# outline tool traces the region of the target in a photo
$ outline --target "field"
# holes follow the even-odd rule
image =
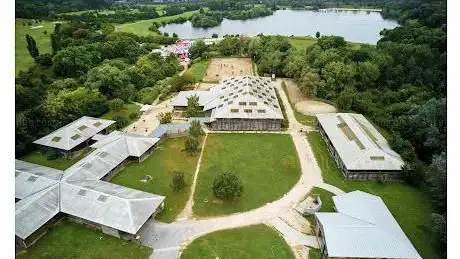
[[[234,76],[241,76],[246,75],[253,76],[252,61],[247,58],[217,58],[211,60],[208,65],[203,82],[216,82],[222,79]]]
[[[162,23],[160,22],[171,20],[182,16],[183,17],[188,18],[194,14],[198,12],[198,10],[194,11],[192,11],[172,16],[168,16],[151,19],[138,21],[133,23],[120,24],[116,26],[116,31],[127,32],[134,33],[141,36],[153,35],[157,35],[157,33],[148,30],[149,27],[155,22]]]
[[[296,36],[298,37],[287,37],[287,38],[293,47],[297,49],[304,49],[316,43],[317,41],[317,39],[312,37],[306,36],[307,37],[302,37]]]
[[[38,151],[34,151],[20,158],[20,160],[36,164],[53,168],[61,170],[64,170],[68,168],[86,156],[92,150],[88,147],[83,149],[74,157],[70,159],[65,158],[63,157],[53,160],[47,160],[46,155]]]
[[[70,222],[64,219],[57,223],[57,225],[53,226],[45,236],[38,240],[38,242],[24,252],[15,257],[19,259],[34,258],[41,258],[45,259],[52,258],[77,258],[81,259],[100,258],[148,258],[152,252],[151,248],[142,246],[133,242],[125,241],[102,233],[102,231],[90,228],[84,225]]]
[[[186,247],[181,256],[181,259],[214,259],[218,258],[225,259],[255,258],[274,259],[280,259],[295,258],[289,247],[276,230],[264,225],[255,225],[246,227],[219,231],[208,234],[193,241],[190,245]]]
[[[140,106],[133,103],[125,103],[120,111],[109,111],[101,116],[100,118],[104,119],[113,120],[118,116],[125,117],[128,119],[130,125],[131,122],[132,123],[133,120],[129,118],[129,115],[132,113],[138,113],[141,107]]]
[[[207,140],[196,185],[193,211],[196,216],[212,216],[223,215],[251,210],[257,208],[280,198],[296,184],[300,177],[300,167],[294,144],[290,135],[278,134],[241,134],[226,133],[222,134],[209,134]],[[233,173],[239,177],[243,184],[244,190],[242,196],[238,200],[230,202],[224,202],[213,197],[212,185],[216,176],[224,172]]]
[[[336,186],[346,192],[359,190],[380,196],[383,200],[401,227],[423,258],[428,259],[442,258],[435,252],[436,243],[436,239],[431,233],[430,229],[432,209],[430,199],[427,194],[416,188],[400,183],[388,183],[382,184],[371,181],[346,181],[337,167],[329,152],[325,143],[318,132],[310,132],[308,136],[308,141],[310,142],[318,164],[322,172],[322,176],[325,182]]]
[[[208,61],[199,61],[201,62],[194,63],[189,69],[193,74],[195,76],[194,78],[195,82],[200,82],[202,81],[208,65]]]
[[[183,209],[188,199],[190,191],[190,187],[198,160],[198,156],[190,156],[183,152],[185,138],[176,138],[172,139],[167,139],[161,142],[154,152],[145,160],[141,163],[135,162],[130,163],[115,176],[110,182],[143,191],[166,196],[165,204],[165,208],[157,217],[158,220],[166,222],[172,222],[175,218]],[[185,189],[179,192],[174,192],[170,186],[174,175],[173,171],[178,171],[184,173],[186,185]],[[150,175],[153,179],[146,183],[140,181],[145,175]]]
[[[34,38],[36,42],[40,54],[51,53],[50,33],[54,31],[54,26],[55,26],[52,22],[48,22],[34,23],[30,25],[27,24],[33,20],[20,19],[16,19],[15,24],[15,71],[16,75],[22,70],[24,71],[34,64],[34,60],[30,55],[27,49],[27,44],[25,39],[25,35],[28,34]],[[45,30],[47,34],[44,34]]]

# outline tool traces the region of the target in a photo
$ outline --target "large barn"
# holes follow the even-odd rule
[[[221,80],[219,84],[207,91],[186,91],[180,92],[173,102],[174,111],[187,109],[187,98],[194,95],[199,98],[199,104],[203,112],[209,116],[208,127],[213,130],[223,130],[268,131],[277,131],[281,129],[281,124],[283,116],[274,86],[269,78],[252,76],[242,76]]]
[[[401,157],[394,151],[390,147],[386,140],[370,122],[362,114],[344,113],[330,113],[326,114],[317,114],[318,129],[343,174],[346,179],[362,180],[389,179],[399,179],[401,176],[402,167],[404,163]]]

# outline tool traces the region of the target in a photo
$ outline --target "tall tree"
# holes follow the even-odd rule
[[[39,51],[36,45],[36,43],[32,36],[31,36],[28,34],[25,35],[25,36],[27,44],[27,48],[29,52],[29,53],[34,60],[36,60],[39,55]]]
[[[196,117],[199,113],[199,98],[197,95],[193,95],[187,98],[187,104],[186,117]]]

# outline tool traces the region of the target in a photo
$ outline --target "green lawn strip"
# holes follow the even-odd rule
[[[156,22],[160,23],[164,21],[168,21],[180,17],[188,18],[198,12],[198,10],[193,11],[185,12],[184,13],[172,16],[165,16],[157,18],[145,20],[142,20],[137,22],[117,25],[116,28],[117,31],[134,33],[142,36],[153,35],[157,35],[157,33],[148,30],[148,28],[154,23],[152,22]]]
[[[283,91],[284,91],[287,97],[289,103],[291,107],[294,112],[295,117],[298,122],[304,125],[309,126],[315,127],[316,125],[316,118],[315,116],[307,115],[304,114],[299,112],[295,107],[295,105],[291,102],[288,91],[285,84],[282,84]]]
[[[199,216],[214,216],[246,211],[257,208],[280,198],[292,188],[300,178],[300,166],[293,141],[289,135],[279,134],[238,134],[209,134],[207,139],[206,146],[203,156],[194,197],[194,213]],[[237,201],[225,202],[214,198],[212,188],[215,177],[224,172],[234,173],[241,179],[244,189],[242,196]]]
[[[138,113],[141,107],[140,106],[133,103],[125,103],[120,111],[114,111],[110,110],[106,113],[101,116],[100,118],[104,119],[113,120],[118,116],[125,117],[128,119],[130,125],[131,122],[132,123],[133,120],[129,118],[129,115],[132,113]]]
[[[310,46],[316,43],[317,41],[317,39],[309,36],[303,37],[298,36],[296,37],[287,37],[293,48],[300,49],[305,49]]]
[[[190,156],[183,152],[185,137],[175,138],[166,139],[160,143],[156,149],[147,159],[140,163],[134,161],[127,165],[116,175],[110,181],[116,184],[155,194],[166,196],[165,204],[165,208],[157,217],[158,220],[165,222],[172,222],[175,218],[184,208],[189,196],[191,186],[199,155],[194,156]],[[172,179],[174,175],[172,172],[176,170],[184,173],[186,185],[185,189],[179,192],[174,192],[171,187]],[[153,179],[146,183],[139,181],[146,175],[150,175]]]
[[[430,200],[427,194],[420,190],[402,183],[390,182],[383,184],[371,181],[346,181],[337,167],[329,152],[325,143],[318,132],[310,132],[308,135],[308,140],[311,145],[318,164],[322,172],[322,176],[325,182],[335,186],[346,192],[359,190],[380,196],[383,200],[401,227],[423,258],[440,258],[436,251],[436,238],[431,233],[430,229],[432,208]]]
[[[30,55],[27,49],[27,45],[25,35],[28,34],[33,37],[35,41],[40,54],[51,53],[50,35],[54,30],[55,24],[49,21],[45,21],[38,23],[34,23],[31,25],[27,25],[27,23],[32,20],[23,19],[15,19],[15,70],[16,76],[21,70],[26,71],[30,67],[35,64],[34,60]],[[32,27],[36,27],[38,26],[42,26],[44,27],[32,29]],[[44,31],[48,32],[45,36]]]
[[[19,254],[16,258],[70,258],[88,259],[97,258],[148,258],[152,252],[152,248],[146,247],[133,242],[127,241],[104,234],[102,231],[80,224],[74,223],[64,219],[59,222],[49,230],[49,232],[23,253]]]
[[[310,247],[308,248],[309,250],[309,254],[308,258],[311,259],[323,259],[323,257],[321,253],[321,250],[317,248]]]
[[[39,151],[34,151],[20,158],[20,160],[53,168],[61,170],[64,170],[68,168],[86,156],[91,150],[91,148],[87,147],[78,152],[75,156],[69,159],[62,157],[59,158],[54,160],[48,160],[45,154]]]
[[[208,60],[204,60],[193,64],[189,69],[194,75],[195,81],[196,82],[201,82],[205,74],[208,64],[209,61]]]
[[[335,212],[334,205],[332,197],[334,196],[334,194],[326,190],[322,189],[318,187],[313,187],[313,188],[310,192],[309,196],[314,197],[319,196],[321,200],[322,204],[320,211],[321,212]],[[312,227],[311,228],[312,233],[310,234],[314,235],[314,228],[315,224],[314,215],[308,215],[306,218],[309,222]]]
[[[253,225],[246,227],[224,230],[211,233],[194,240],[191,244],[186,247],[181,256],[181,259],[216,259],[214,258],[227,259],[254,258],[275,259],[279,259],[296,258],[287,244],[277,231],[265,225]]]

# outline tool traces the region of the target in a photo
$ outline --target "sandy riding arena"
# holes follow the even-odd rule
[[[335,107],[329,104],[320,101],[309,99],[302,94],[294,81],[290,80],[284,80],[288,93],[290,100],[294,104],[296,109],[300,112],[306,115],[314,115],[320,113],[331,113],[336,112]]]
[[[249,75],[253,75],[252,63],[250,59],[246,58],[220,58],[216,59],[213,59],[209,62],[203,81],[215,82],[228,77],[236,76]]]

